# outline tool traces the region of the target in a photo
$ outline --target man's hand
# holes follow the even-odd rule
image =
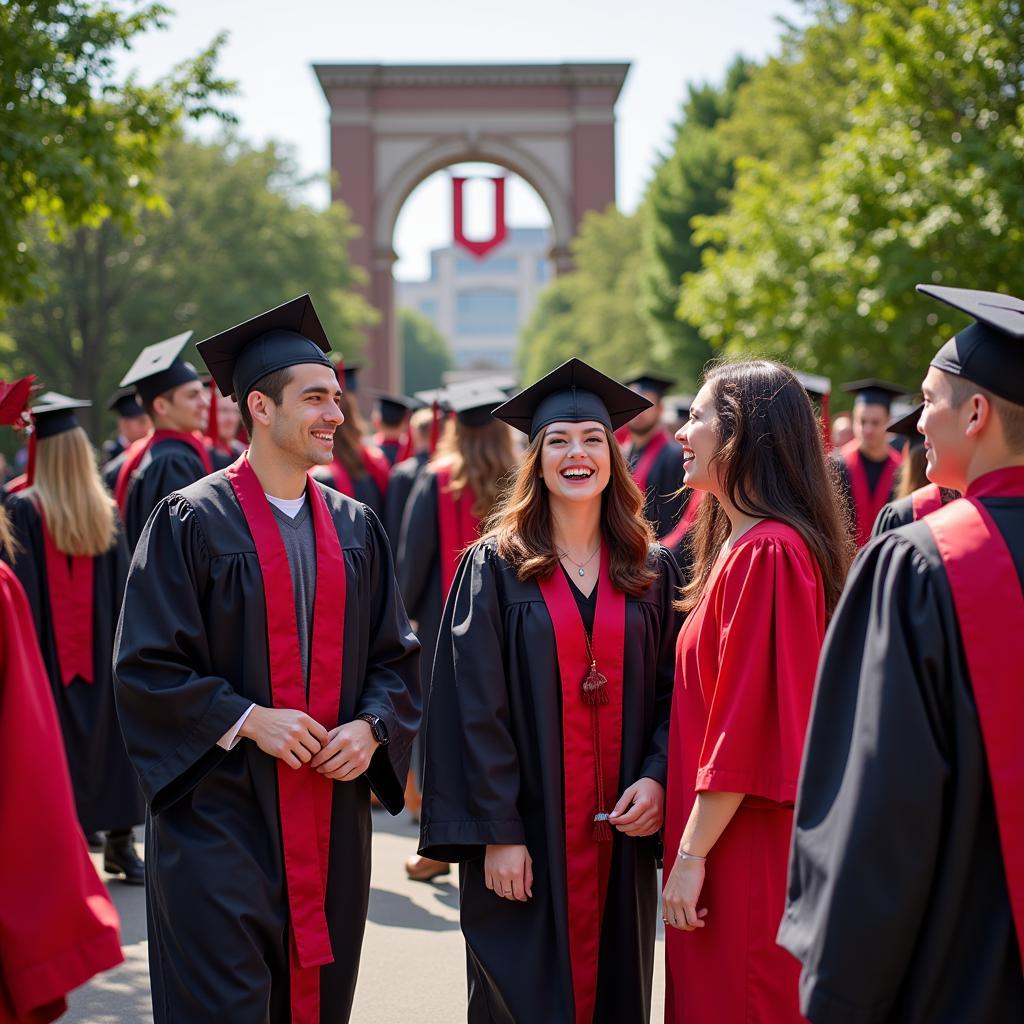
[[[626,788],[609,817],[610,824],[626,835],[637,837],[649,836],[657,832],[663,824],[665,792],[662,785],[653,779],[644,777]]]
[[[360,719],[336,727],[329,732],[327,741],[311,762],[311,767],[321,774],[336,781],[346,782],[355,780],[366,771],[378,744],[368,723]]]
[[[500,897],[511,900],[525,901],[532,897],[532,887],[533,881],[532,860],[525,845],[506,845],[488,844],[486,848],[484,870],[486,887]]]
[[[318,753],[329,738],[328,731],[306,713],[298,710],[268,708],[254,705],[239,731],[239,735],[252,739],[266,753],[285,762],[289,767],[296,769],[309,762]]]

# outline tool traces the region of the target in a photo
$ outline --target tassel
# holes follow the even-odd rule
[[[582,683],[582,700],[584,704],[590,706],[607,705],[609,701],[607,682],[607,678],[596,669],[596,661],[592,661],[588,672]]]
[[[594,823],[592,833],[593,840],[599,842],[610,842],[613,838],[613,832],[608,819],[608,814],[600,813],[594,816]]]

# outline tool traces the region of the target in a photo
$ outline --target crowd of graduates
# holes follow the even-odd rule
[[[405,870],[422,883],[458,870],[471,1022],[648,1022],[658,919],[665,923],[667,1022],[992,1022],[1024,1019],[1024,794],[1017,731],[1024,595],[1024,302],[1002,294],[922,285],[919,291],[973,318],[905,388],[874,379],[851,382],[853,412],[829,418],[831,382],[764,360],[710,364],[692,397],[649,370],[619,381],[575,358],[520,390],[498,376],[460,381],[411,397],[361,390],[357,366],[338,363],[307,295],[200,342],[207,377],[182,358],[190,332],[143,348],[110,404],[118,430],[97,456],[75,414],[88,404],[24,380],[0,384],[0,421],[27,436],[26,473],[7,483],[0,508],[0,672],[3,748],[1,860],[0,1021],[55,1020],[70,989],[119,961],[117,916],[87,856],[98,848],[108,876],[146,887],[154,1020],[339,1022],[350,1016],[367,910],[372,803],[419,818],[420,843]],[[132,830],[146,821],[143,861]]]

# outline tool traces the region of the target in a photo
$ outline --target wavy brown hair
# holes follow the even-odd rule
[[[482,539],[496,537],[498,554],[515,568],[519,580],[548,576],[559,568],[559,559],[552,539],[550,500],[541,469],[541,454],[546,428],[529,444],[518,471],[485,527]],[[649,549],[655,539],[653,529],[643,514],[644,499],[612,434],[606,428],[605,433],[610,452],[610,481],[602,494],[601,531],[609,550],[609,576],[616,589],[635,597],[644,592],[656,578],[657,572],[649,563]]]
[[[836,469],[826,458],[819,424],[807,394],[790,369],[765,359],[712,365],[706,372],[704,381],[711,391],[717,417],[720,446],[713,461],[732,504],[745,515],[777,520],[795,528],[806,542],[821,571],[827,611],[830,616],[839,599],[855,548],[844,512]],[[720,502],[709,493],[700,507],[693,529],[694,568],[692,577],[683,589],[679,609],[689,611],[698,601],[722,547],[731,532],[731,524]]]
[[[914,444],[909,440],[904,443],[902,454],[902,462],[899,469],[898,482],[895,494],[897,500],[908,496],[914,491],[930,483],[926,475],[927,461],[927,455],[923,444]]]
[[[365,429],[365,424],[357,405],[347,392],[343,392],[337,402],[345,421],[336,429],[334,437],[334,456],[342,464],[353,479],[361,478],[366,472],[361,451]]]
[[[480,521],[489,517],[502,492],[508,476],[516,466],[517,456],[509,426],[495,419],[482,426],[467,426],[456,417],[448,427],[431,464],[435,466],[447,465],[450,469],[449,492],[457,499],[467,487],[474,498],[472,512]]]

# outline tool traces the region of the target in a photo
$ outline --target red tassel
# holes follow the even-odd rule
[[[610,842],[613,838],[613,832],[607,817],[602,817],[594,821],[592,836],[593,840],[599,842]]]
[[[590,668],[582,683],[582,700],[584,704],[590,706],[607,705],[609,701],[607,682],[607,678],[596,669],[596,661],[592,661]]]

